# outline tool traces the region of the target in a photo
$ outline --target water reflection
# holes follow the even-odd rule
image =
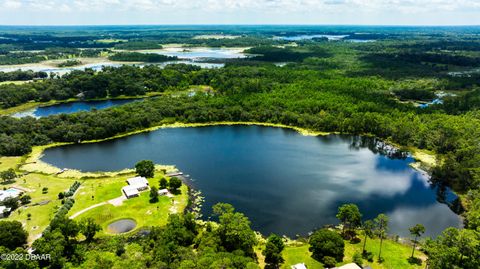
[[[166,129],[96,144],[77,145],[47,149],[43,160],[61,167],[75,168],[87,171],[106,170],[116,170],[131,166],[140,159],[150,159],[162,164],[174,164],[196,180],[191,183],[203,192],[206,198],[202,212],[206,218],[210,215],[212,205],[218,202],[226,202],[232,204],[251,219],[253,228],[267,234],[271,232],[293,236],[297,234],[306,234],[314,228],[338,223],[335,217],[338,205],[352,202],[358,204],[365,218],[372,218],[381,213],[387,213],[396,219],[402,216],[408,218],[391,226],[391,233],[408,236],[408,223],[417,222],[426,225],[428,234],[433,235],[449,226],[459,226],[459,219],[446,205],[437,203],[436,190],[431,188],[426,177],[408,166],[413,161],[410,157],[394,158],[380,154],[381,150],[372,152],[371,145],[378,145],[378,141],[367,141],[363,138],[332,135],[324,137],[305,137],[291,130],[253,126],[217,126],[215,127]],[[430,216],[421,217],[424,209],[433,206],[439,222],[432,222]]]

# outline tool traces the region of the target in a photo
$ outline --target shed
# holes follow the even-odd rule
[[[165,195],[169,194],[169,191],[166,189],[160,189],[158,192],[159,195]]]
[[[293,265],[292,264],[291,269],[307,269],[306,265],[304,263],[300,263],[298,264]]]

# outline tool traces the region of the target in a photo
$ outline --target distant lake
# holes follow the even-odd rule
[[[245,58],[249,56],[243,53],[246,48],[223,48],[195,47],[189,48],[185,47],[170,47],[172,48],[167,48],[155,50],[144,50],[140,52],[147,53],[154,53],[169,56],[174,56],[180,59],[185,60],[190,60],[195,61],[209,59],[226,59]]]
[[[203,68],[220,68],[225,65],[222,63],[206,63],[184,60],[180,60],[178,61],[172,61],[157,63],[144,63],[140,64],[115,62],[103,62],[92,64],[88,64],[71,67],[55,67],[39,64],[26,64],[13,66],[9,66],[5,65],[0,67],[0,72],[12,72],[18,70],[26,71],[31,70],[35,72],[39,72],[54,73],[61,75],[69,73],[75,70],[79,70],[92,69],[96,71],[101,71],[105,67],[119,67],[123,65],[134,65],[142,67],[148,65],[157,65],[161,67],[164,67],[169,64],[174,64],[181,63],[194,65]]]
[[[304,35],[288,36],[276,37],[276,38],[285,40],[290,41],[294,41],[307,40],[317,38],[326,38],[330,41],[339,40],[341,40],[348,36],[349,35],[334,35],[316,34],[313,34],[309,35]]]
[[[149,159],[162,164],[173,164],[186,174],[190,175],[193,186],[201,191],[206,198],[202,211],[206,219],[211,213],[211,206],[218,202],[230,203],[250,218],[253,228],[267,235],[272,232],[294,236],[298,234],[304,235],[321,225],[338,223],[335,217],[338,206],[344,203],[357,203],[367,220],[381,213],[390,215],[390,233],[407,236],[409,227],[419,222],[426,226],[428,235],[436,235],[449,226],[460,226],[461,222],[458,216],[451,211],[447,205],[437,202],[435,190],[431,188],[427,176],[409,167],[413,158],[393,159],[373,151],[374,140],[367,138],[334,135],[315,137],[301,135],[290,129],[254,126],[211,126],[213,127],[163,129],[99,143],[71,145],[47,149],[41,160],[61,168],[72,168],[84,171],[107,171],[133,167],[136,162],[143,159]],[[448,200],[454,199],[454,195],[448,194]]]
[[[140,99],[113,99],[115,100],[91,101],[79,101],[63,103],[58,104],[49,106],[37,107],[33,109],[21,112],[16,113],[11,116],[15,117],[20,118],[28,116],[39,118],[53,115],[64,114],[69,114],[82,111],[89,111],[93,109],[98,109],[96,110],[104,109],[115,106],[121,105],[132,102],[142,100]]]

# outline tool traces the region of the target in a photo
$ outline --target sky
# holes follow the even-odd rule
[[[103,25],[138,24],[322,24],[335,25],[339,24],[360,25],[480,25],[480,0],[0,0],[0,25]]]

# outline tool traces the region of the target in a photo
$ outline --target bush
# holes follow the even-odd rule
[[[169,186],[171,191],[173,192],[177,191],[177,189],[181,187],[182,183],[182,181],[176,177],[172,177],[169,182]]]
[[[373,262],[374,258],[374,256],[372,252],[364,251],[362,254],[363,259],[365,259],[370,262]]]
[[[31,202],[31,197],[28,195],[23,195],[20,199],[21,204],[24,205],[25,205]]]
[[[326,268],[330,268],[335,267],[336,263],[336,259],[332,257],[328,256],[324,256],[326,257],[323,257],[323,263]]]
[[[335,258],[336,261],[341,262],[344,256],[344,249],[345,245],[343,239],[338,233],[325,229],[318,230],[311,236],[309,241],[310,245],[309,249],[312,253],[312,257],[318,261],[322,261],[325,256],[329,256]]]
[[[352,261],[357,264],[357,265],[362,266],[363,262],[362,256],[359,252],[355,252],[352,258]]]

